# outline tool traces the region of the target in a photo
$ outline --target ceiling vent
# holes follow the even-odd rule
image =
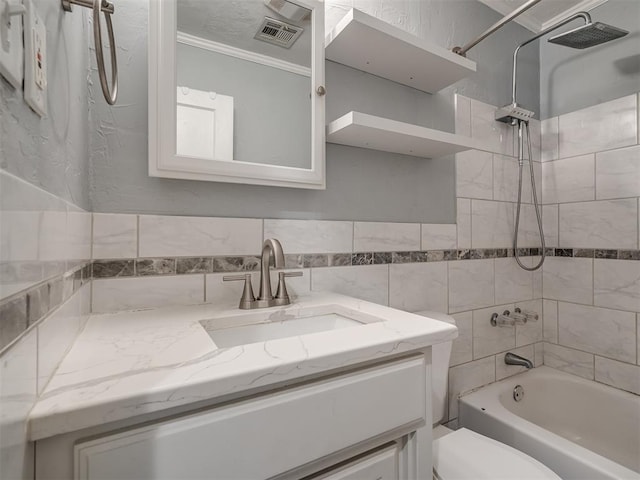
[[[254,38],[263,41],[277,45],[286,48],[290,48],[297,39],[302,33],[304,29],[266,16]]]

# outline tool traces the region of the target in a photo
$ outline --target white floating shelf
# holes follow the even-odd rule
[[[332,122],[327,127],[327,142],[426,158],[436,158],[470,149],[487,150],[487,146],[478,141],[468,137],[366,114],[352,111]]]
[[[325,44],[325,58],[429,93],[436,92],[476,72],[476,63],[451,52],[444,48],[419,38],[386,22],[352,8],[327,36]]]

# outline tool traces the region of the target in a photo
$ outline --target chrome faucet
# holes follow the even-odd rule
[[[264,241],[261,254],[261,265],[259,294],[257,299],[254,297],[250,273],[240,275],[224,276],[222,281],[235,281],[244,280],[245,282],[243,293],[239,306],[240,309],[248,309],[265,308],[275,306],[289,305],[291,301],[287,291],[285,280],[286,277],[302,276],[302,272],[286,272],[282,271],[278,272],[278,285],[275,297],[272,292],[270,274],[270,269],[271,259],[273,259],[274,268],[279,269],[283,269],[285,265],[284,255],[282,246],[277,239],[268,239]]]
[[[510,365],[516,365],[523,366],[529,369],[533,368],[533,363],[529,360],[525,358],[510,352],[506,353],[504,358],[505,364]]]

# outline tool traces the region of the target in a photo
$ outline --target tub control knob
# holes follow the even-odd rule
[[[514,388],[513,393],[513,397],[516,402],[520,402],[523,399],[524,395],[524,388],[520,385],[518,385]]]

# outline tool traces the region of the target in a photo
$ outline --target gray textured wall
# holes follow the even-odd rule
[[[83,208],[89,209],[88,176],[88,100],[87,87],[88,65],[88,33],[84,9],[76,8],[72,13],[64,14],[58,0],[35,0],[34,4],[47,29],[48,79],[48,116],[42,119],[24,103],[22,91],[15,91],[4,79],[0,79],[0,167],[19,177]]]
[[[629,31],[629,35],[621,39],[582,51],[547,43],[543,38],[540,46],[541,114],[542,119],[566,113],[631,94],[640,90],[640,0],[608,0],[608,2],[594,9],[590,13],[594,21],[604,22]],[[578,21],[563,29],[565,30],[580,25]]]
[[[90,93],[91,139],[91,197],[93,209],[99,212],[129,212],[195,215],[307,218],[454,223],[455,219],[454,163],[449,159],[427,160],[335,145],[327,145],[327,191],[317,191],[152,178],[147,176],[147,18],[148,0],[120,0],[115,20],[120,56],[120,98],[117,107],[108,107],[100,97],[94,72]],[[327,61],[327,120],[332,120],[345,111],[356,110],[453,132],[453,93],[457,92],[493,104],[507,103],[510,96],[511,55],[516,45],[531,35],[521,27],[513,23],[470,52],[469,57],[478,62],[478,73],[433,96]],[[394,17],[410,31],[445,47],[465,43],[497,20],[500,15],[474,0],[442,0],[403,2],[384,0],[380,11]],[[539,96],[538,49],[532,49],[523,56],[522,104],[537,110]]]

